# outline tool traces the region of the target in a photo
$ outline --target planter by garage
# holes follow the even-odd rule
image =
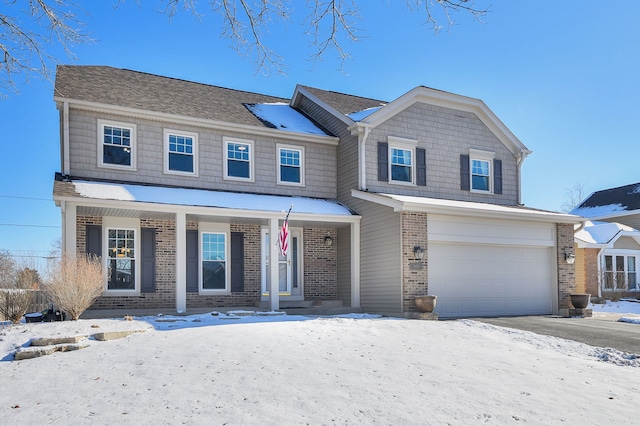
[[[571,294],[570,296],[572,305],[576,309],[586,309],[590,303],[590,299],[591,295],[589,294]]]
[[[415,303],[417,308],[419,312],[424,313],[429,313],[434,311],[436,305],[437,296],[431,295],[425,295],[423,296],[415,296]]]

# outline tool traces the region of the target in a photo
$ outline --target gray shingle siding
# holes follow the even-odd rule
[[[70,115],[70,142],[71,175],[82,178],[129,181],[150,184],[208,189],[275,194],[308,196],[322,198],[336,198],[336,147],[332,146],[302,141],[282,140],[272,137],[259,137],[235,132],[215,133],[210,129],[170,124],[165,127],[161,122],[72,109]],[[123,123],[137,124],[137,161],[135,170],[115,170],[111,168],[98,167],[98,119]],[[198,156],[199,176],[184,176],[164,173],[164,128],[197,133],[199,150]],[[223,179],[223,140],[224,136],[253,140],[255,153],[255,182],[232,181]],[[277,185],[277,172],[276,147],[277,143],[305,147],[305,187]]]
[[[512,154],[478,118],[475,114],[421,103],[416,103],[373,129],[369,137],[366,148],[367,189],[373,192],[388,192],[400,194],[467,201],[483,202],[506,205],[516,205],[518,201],[517,187],[518,183],[516,161]],[[377,142],[386,142],[389,136],[418,140],[418,147],[426,149],[427,186],[417,186],[395,185],[377,180]],[[460,190],[460,154],[469,154],[469,148],[495,152],[495,158],[502,160],[503,194],[489,195]]]

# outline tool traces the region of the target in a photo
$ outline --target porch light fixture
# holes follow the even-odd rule
[[[575,254],[571,253],[566,253],[565,251],[565,260],[567,264],[574,264],[575,262],[576,257]]]
[[[333,242],[333,238],[332,240],[331,236],[325,236],[324,241],[326,246],[328,247],[332,246]]]
[[[419,246],[415,246],[413,251],[414,253],[415,258],[419,260],[423,259],[424,253],[424,249]]]

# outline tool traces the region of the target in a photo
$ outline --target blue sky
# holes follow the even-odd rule
[[[96,42],[73,48],[78,60],[72,61],[60,53],[63,63],[112,66],[289,98],[297,83],[389,101],[420,85],[482,99],[533,153],[525,162],[522,175],[523,201],[527,206],[559,211],[566,200],[566,191],[577,184],[584,185],[585,196],[596,190],[640,182],[640,173],[636,172],[639,142],[640,54],[640,2],[609,1],[561,2],[544,0],[539,2],[495,1],[481,24],[464,15],[456,16],[458,24],[435,35],[419,13],[408,11],[402,2],[379,0],[361,1],[361,41],[345,45],[353,59],[342,64],[331,52],[321,62],[309,62],[308,42],[297,22],[304,17],[303,9],[294,14],[294,22],[271,27],[268,40],[288,64],[287,75],[257,73],[253,61],[238,56],[219,35],[221,18],[205,8],[200,22],[183,13],[169,22],[166,16],[155,12],[158,2],[127,2],[114,9],[115,1],[91,2],[83,19]],[[54,173],[60,170],[58,113],[53,102],[52,83],[34,78],[19,87],[20,93],[0,101],[1,126],[5,135],[0,165],[6,179],[0,190],[0,249],[19,255],[46,256],[60,233],[60,213],[51,200]],[[490,3],[478,0],[479,5]]]

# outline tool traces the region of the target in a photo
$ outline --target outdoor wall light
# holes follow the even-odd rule
[[[333,242],[333,238],[332,240],[331,236],[326,236],[324,239],[325,245],[328,247],[332,246]]]
[[[414,253],[415,258],[419,260],[423,259],[424,253],[424,249],[419,246],[415,246],[413,251]]]
[[[565,260],[567,264],[574,264],[575,262],[576,257],[575,254],[571,253],[565,253]]]

